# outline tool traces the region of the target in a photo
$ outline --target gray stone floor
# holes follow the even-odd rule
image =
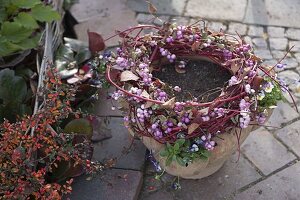
[[[254,131],[242,146],[241,156],[238,162],[236,153],[216,174],[201,180],[181,180],[182,190],[176,191],[170,188],[170,184],[174,178],[165,174],[160,181],[154,179],[155,172],[147,161],[144,166],[143,158],[145,154],[145,148],[135,139],[134,146],[130,153],[123,154],[123,149],[129,146],[131,140],[121,123],[121,113],[115,110],[110,110],[113,104],[103,98],[96,106],[95,113],[100,116],[111,116],[113,135],[112,139],[95,144],[95,159],[102,160],[108,157],[116,157],[120,158],[113,170],[105,173],[110,174],[112,182],[100,181],[96,178],[84,184],[82,178],[74,186],[74,199],[122,199],[129,200],[133,199],[148,200],[156,199],[165,200],[175,200],[244,199],[281,200],[300,199],[300,166],[298,162],[300,158],[300,116],[295,110],[290,98],[286,95],[288,102],[282,102],[274,112],[266,126]],[[151,1],[158,9],[159,17],[164,20],[175,21],[180,24],[190,24],[201,18],[206,20],[209,27],[215,30],[222,29],[229,33],[239,32],[249,44],[253,44],[256,54],[264,59],[266,64],[273,65],[294,45],[294,47],[283,63],[287,63],[287,69],[278,74],[288,83],[290,89],[293,93],[299,109],[300,89],[300,20],[300,0],[294,0],[158,0]],[[74,27],[78,38],[87,41],[86,30],[99,32],[106,38],[117,30],[121,30],[140,23],[148,23],[152,16],[148,14],[147,4],[142,0],[81,0],[71,8],[71,13],[79,23]],[[118,39],[109,40],[108,46],[114,46],[118,44]],[[138,199],[139,189],[143,178],[144,182]],[[161,25],[161,21],[155,19],[154,24]],[[113,151],[107,149],[113,147],[117,145]]]

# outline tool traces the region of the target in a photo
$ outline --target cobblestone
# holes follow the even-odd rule
[[[246,35],[247,31],[247,25],[240,23],[231,23],[229,24],[228,33],[232,34],[236,34],[236,32],[240,34],[241,35]]]
[[[269,38],[270,46],[271,49],[280,50],[286,50],[288,44],[288,40],[285,38]]]
[[[288,28],[290,29],[287,29],[286,33],[286,37],[290,39],[296,40],[300,40],[300,29]]]
[[[265,60],[272,59],[273,58],[270,52],[270,50],[264,49],[258,49],[254,51],[256,54],[257,55],[261,58]]]
[[[295,83],[295,81],[299,80],[300,76],[295,72],[290,70],[286,70],[281,72],[278,74],[278,77],[283,79],[284,82],[288,85]]]
[[[290,49],[293,45],[294,46],[292,50],[290,51],[293,52],[300,52],[300,41],[289,41],[289,47]]]
[[[255,47],[259,49],[267,49],[268,48],[266,40],[263,38],[253,38],[252,41]]]
[[[267,130],[261,128],[249,134],[250,135],[242,146],[242,151],[255,166],[262,171],[264,175],[268,175],[275,170],[283,166],[296,158],[294,155],[287,151],[284,146],[277,141]]]
[[[295,53],[294,55],[298,62],[300,63],[300,51],[299,53]]]
[[[221,28],[224,32],[225,31],[227,30],[226,24],[225,26],[223,23],[219,22],[211,22],[211,21],[207,23],[207,26],[212,30],[216,31],[220,31]]]
[[[284,59],[282,63],[284,63],[288,65],[284,68],[289,69],[297,68],[299,66],[298,61],[294,58],[288,58]]]
[[[272,52],[273,58],[278,59],[279,59],[283,58],[286,53],[286,51],[274,50],[270,51]],[[292,55],[289,54],[286,56],[290,57]]]
[[[261,37],[265,34],[264,33],[263,27],[259,26],[251,26],[253,25],[249,26],[248,33],[249,36],[254,36]]]
[[[271,26],[267,28],[268,33],[269,37],[276,38],[281,38],[285,36],[285,29],[281,27],[271,27]]]
[[[170,22],[176,22],[176,24],[181,25],[189,25],[189,23],[190,19],[187,17],[171,17]]]

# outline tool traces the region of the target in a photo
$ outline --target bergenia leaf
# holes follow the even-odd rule
[[[89,44],[89,49],[92,53],[93,54],[94,54],[105,49],[105,44],[103,39],[101,35],[95,32],[90,32],[89,30],[87,31]]]

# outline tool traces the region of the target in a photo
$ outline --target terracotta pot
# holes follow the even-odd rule
[[[201,159],[195,160],[190,164],[186,167],[179,165],[176,161],[172,161],[170,165],[166,166],[166,157],[159,156],[160,151],[164,149],[166,145],[158,142],[152,138],[148,137],[140,137],[141,140],[148,149],[152,151],[155,158],[160,164],[161,167],[169,174],[183,178],[188,179],[200,179],[208,176],[218,171],[235,151],[237,151],[238,147],[238,142],[236,134],[240,134],[240,129],[234,128],[230,132],[219,135],[219,137],[215,137],[214,140],[218,144],[210,153],[209,158],[205,160]],[[249,135],[253,131],[259,127],[257,126],[249,126],[245,129],[242,129],[242,131],[239,142],[241,145]],[[135,135],[131,130],[129,130],[130,134]]]

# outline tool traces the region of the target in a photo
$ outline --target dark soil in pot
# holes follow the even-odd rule
[[[191,100],[196,97],[199,102],[206,102],[214,100],[215,98],[219,96],[224,85],[231,77],[230,72],[221,66],[211,62],[203,60],[188,60],[185,68],[186,72],[184,73],[178,73],[175,69],[175,64],[170,64],[162,65],[160,72],[153,71],[153,76],[168,84],[173,87],[178,86],[183,90],[180,92],[175,92],[176,100],[181,101]]]

